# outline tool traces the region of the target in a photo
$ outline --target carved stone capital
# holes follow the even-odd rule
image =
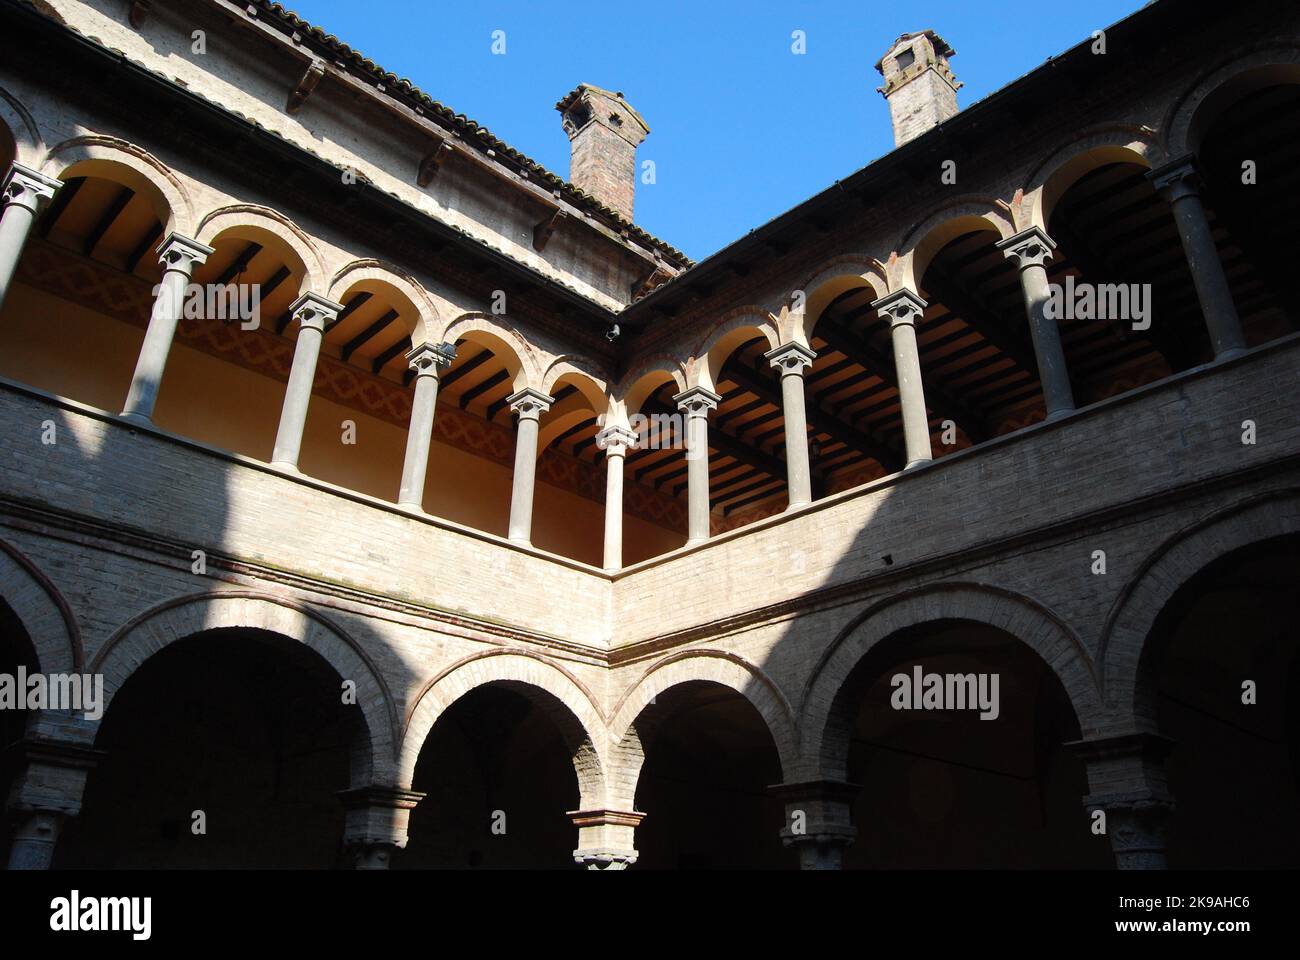
[[[891,328],[901,325],[915,325],[920,321],[927,303],[909,290],[901,289],[872,302],[871,306],[890,321]]]
[[[688,389],[673,397],[678,409],[687,414],[689,418],[707,417],[708,413],[717,407],[721,400],[721,396],[702,386],[697,386]]]
[[[1191,155],[1186,155],[1147,172],[1146,176],[1152,183],[1158,193],[1167,201],[1172,204],[1185,197],[1198,195],[1200,187],[1200,177],[1194,159]]]
[[[351,854],[358,869],[386,869],[395,851],[406,846],[410,811],[424,798],[425,794],[401,788],[381,785],[371,785],[340,792],[337,796],[345,808],[344,844]]]
[[[629,448],[635,448],[639,439],[637,434],[629,428],[624,426],[612,426],[602,430],[596,435],[595,440],[598,448],[605,451],[608,456],[624,456]]]
[[[808,347],[798,343],[791,342],[764,353],[764,357],[769,360],[770,365],[779,371],[782,377],[789,375],[802,376],[804,370],[811,366],[816,357],[816,353]]]
[[[48,177],[30,168],[14,162],[4,180],[2,190],[4,207],[14,203],[36,213],[41,203],[52,198],[63,185],[62,181]]]
[[[516,413],[521,420],[538,420],[542,414],[549,410],[555,399],[533,388],[525,388],[507,398],[510,410]]]
[[[336,318],[343,309],[342,305],[329,300],[315,293],[309,292],[302,295],[289,306],[291,320],[297,321],[302,328],[312,329],[323,332],[326,325]]]
[[[428,376],[438,377],[441,369],[450,365],[455,358],[456,352],[454,344],[439,344],[425,343],[417,346],[405,354],[410,369],[414,371],[417,377]]]
[[[1033,266],[1045,266],[1046,262],[1053,258],[1056,244],[1040,227],[1033,226],[995,244],[998,249],[1002,250],[1007,258],[1016,258],[1021,269]]]
[[[195,266],[202,265],[213,252],[214,248],[171,231],[157,247],[160,264],[167,270],[180,271],[188,277]]]

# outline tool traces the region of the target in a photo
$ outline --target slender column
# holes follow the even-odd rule
[[[103,756],[103,752],[79,745],[37,737],[20,742],[13,748],[15,753],[25,759],[25,768],[9,794],[9,812],[15,826],[9,853],[8,870],[42,870],[50,868],[59,836],[66,821],[80,813],[86,780],[91,770]]]
[[[0,307],[3,302],[20,260],[28,235],[43,202],[50,200],[62,185],[62,181],[50,178],[15,162],[7,175],[2,186],[3,215],[0,219]]]
[[[788,509],[794,509],[812,503],[811,479],[803,373],[810,366],[817,355],[805,345],[791,342],[763,354],[780,373],[782,392],[788,487]]]
[[[891,335],[902,414],[907,461],[905,469],[933,460],[929,424],[929,416],[924,395],[916,333],[916,326],[922,318],[927,303],[908,290],[900,290],[873,302],[872,306],[891,323]]]
[[[596,809],[583,811],[572,811],[568,814],[579,830],[579,846],[573,853],[574,861],[590,870],[623,870],[637,861],[638,853],[634,846],[634,831],[646,815],[640,812]]]
[[[426,794],[395,787],[373,785],[345,791],[338,794],[345,808],[345,846],[358,870],[387,870],[397,850],[404,849],[408,839],[409,814]]]
[[[167,359],[182,311],[187,287],[195,266],[203,264],[214,249],[173,232],[166,237],[158,247],[159,261],[164,268],[164,275],[157,289],[151,316],[139,354],[122,415],[146,423],[152,418]]]
[[[510,409],[518,415],[518,423],[508,536],[512,542],[530,544],[540,415],[550,409],[553,398],[531,388],[525,388],[508,398]]]
[[[1167,784],[1165,761],[1174,744],[1168,738],[1152,733],[1140,733],[1080,741],[1067,744],[1085,763],[1090,793],[1083,801],[1092,825],[1099,810],[1105,814],[1105,833],[1110,842],[1118,870],[1167,870],[1167,826],[1175,805]]]
[[[596,437],[597,446],[605,451],[605,462],[607,474],[605,512],[603,568],[608,571],[616,571],[622,567],[622,535],[624,467],[627,450],[636,445],[637,435],[627,427],[614,426],[602,430]]]
[[[1006,257],[1017,260],[1022,291],[1043,391],[1048,421],[1068,414],[1075,409],[1075,405],[1059,329],[1056,320],[1047,314],[1046,306],[1051,298],[1045,263],[1054,255],[1055,243],[1041,228],[1032,227],[996,244]]]
[[[840,781],[819,780],[776,785],[769,790],[785,803],[786,821],[781,833],[783,844],[796,847],[800,860],[800,868],[804,870],[838,870],[842,868],[843,853],[857,835],[851,819],[851,804],[861,787]]]
[[[305,293],[290,305],[291,319],[299,322],[299,331],[272,457],[272,464],[283,469],[296,470],[298,462],[314,378],[325,327],[343,310],[342,306],[313,293]]]
[[[415,389],[398,501],[399,505],[421,510],[435,415],[439,370],[451,363],[455,356],[455,345],[445,344],[439,347],[426,343],[414,348],[406,354],[410,368],[416,373]]]
[[[688,466],[688,545],[708,541],[710,534],[710,511],[707,415],[716,408],[721,399],[719,395],[701,386],[696,386],[673,397],[679,408],[686,416],[686,458]]]
[[[1246,340],[1199,191],[1199,178],[1192,157],[1187,156],[1147,173],[1157,191],[1170,203],[1197,295],[1210,335],[1216,359],[1226,359],[1241,353],[1246,349]]]

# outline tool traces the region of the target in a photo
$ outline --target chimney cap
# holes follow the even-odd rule
[[[924,36],[929,39],[938,57],[949,58],[956,55],[956,51],[932,28],[916,32],[905,33],[892,43],[883,57],[876,63],[875,68],[878,72],[884,73],[884,61],[901,45],[919,36]]]
[[[592,84],[580,83],[576,88],[568,93],[556,103],[555,109],[562,113],[566,112],[579,100],[586,96],[596,95],[618,103],[643,129],[646,135],[651,131],[644,118],[626,100],[621,92],[613,92]]]

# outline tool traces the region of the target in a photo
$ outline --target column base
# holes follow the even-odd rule
[[[397,505],[400,508],[413,513],[425,514],[423,507],[422,502],[411,502],[398,500]]]
[[[788,505],[785,512],[791,512],[805,508],[811,505],[812,501],[810,500],[801,500],[799,501],[791,501]]]
[[[1215,362],[1231,360],[1241,356],[1247,353],[1249,348],[1244,346],[1231,348],[1215,355]]]
[[[269,465],[273,468],[282,472],[293,474],[300,474],[301,472],[296,463],[290,461],[272,460]]]
[[[1071,407],[1054,410],[1048,413],[1044,422],[1052,422],[1068,416],[1076,412],[1076,408]]]
[[[134,424],[141,426],[154,427],[155,425],[149,417],[143,414],[124,411],[119,414],[120,418]]]
[[[933,462],[933,457],[928,457],[909,461],[904,465],[904,471],[908,471],[925,464]]]

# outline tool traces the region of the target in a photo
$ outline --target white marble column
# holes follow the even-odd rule
[[[872,306],[890,322],[892,343],[903,423],[907,463],[905,469],[933,460],[928,414],[922,380],[916,332],[916,326],[922,318],[926,303],[909,290],[899,290],[873,302]]]
[[[342,306],[314,293],[309,292],[299,297],[290,307],[291,321],[298,321],[299,329],[291,370],[286,390],[272,458],[272,465],[289,470],[297,470],[297,467],[318,358],[325,328],[342,310]]]
[[[7,174],[2,187],[3,214],[0,218],[0,306],[2,306],[22,255],[28,235],[42,204],[51,199],[62,185],[62,181],[50,178],[15,162]]]
[[[1017,259],[1023,297],[1033,342],[1044,397],[1048,421],[1066,415],[1076,409],[1059,329],[1056,320],[1047,315],[1046,306],[1051,297],[1045,263],[1052,257],[1056,245],[1044,231],[1037,227],[1032,227],[996,244],[1006,257]]]
[[[213,248],[172,232],[158,246],[159,260],[164,269],[164,275],[156,291],[155,301],[122,413],[124,417],[147,423],[152,419],[167,360],[182,313],[187,288],[195,266],[202,265],[213,252]]]
[[[553,398],[531,388],[525,388],[508,398],[510,409],[518,415],[518,424],[508,537],[513,542],[530,545],[540,415],[550,409]]]
[[[435,415],[439,370],[451,363],[455,355],[454,345],[445,350],[427,342],[412,349],[406,355],[410,367],[416,374],[414,395],[398,501],[399,505],[419,510],[422,506]]]
[[[804,373],[812,364],[816,356],[812,350],[802,344],[791,342],[764,353],[773,368],[779,371],[782,391],[788,491],[788,509],[794,509],[812,503],[811,476],[807,432],[804,381]]]
[[[1170,203],[1197,295],[1210,335],[1215,359],[1226,359],[1240,354],[1247,348],[1246,340],[1207,216],[1199,192],[1199,178],[1191,157],[1185,157],[1148,173],[1158,192]]]
[[[604,451],[607,476],[606,488],[603,569],[613,572],[622,568],[623,493],[625,457],[628,449],[636,445],[637,435],[627,427],[613,426],[600,431],[596,438],[597,446]]]
[[[679,409],[686,417],[686,458],[688,466],[688,545],[704,542],[710,538],[709,450],[707,417],[710,411],[716,408],[721,399],[719,395],[704,387],[696,386],[676,395],[674,399]]]

